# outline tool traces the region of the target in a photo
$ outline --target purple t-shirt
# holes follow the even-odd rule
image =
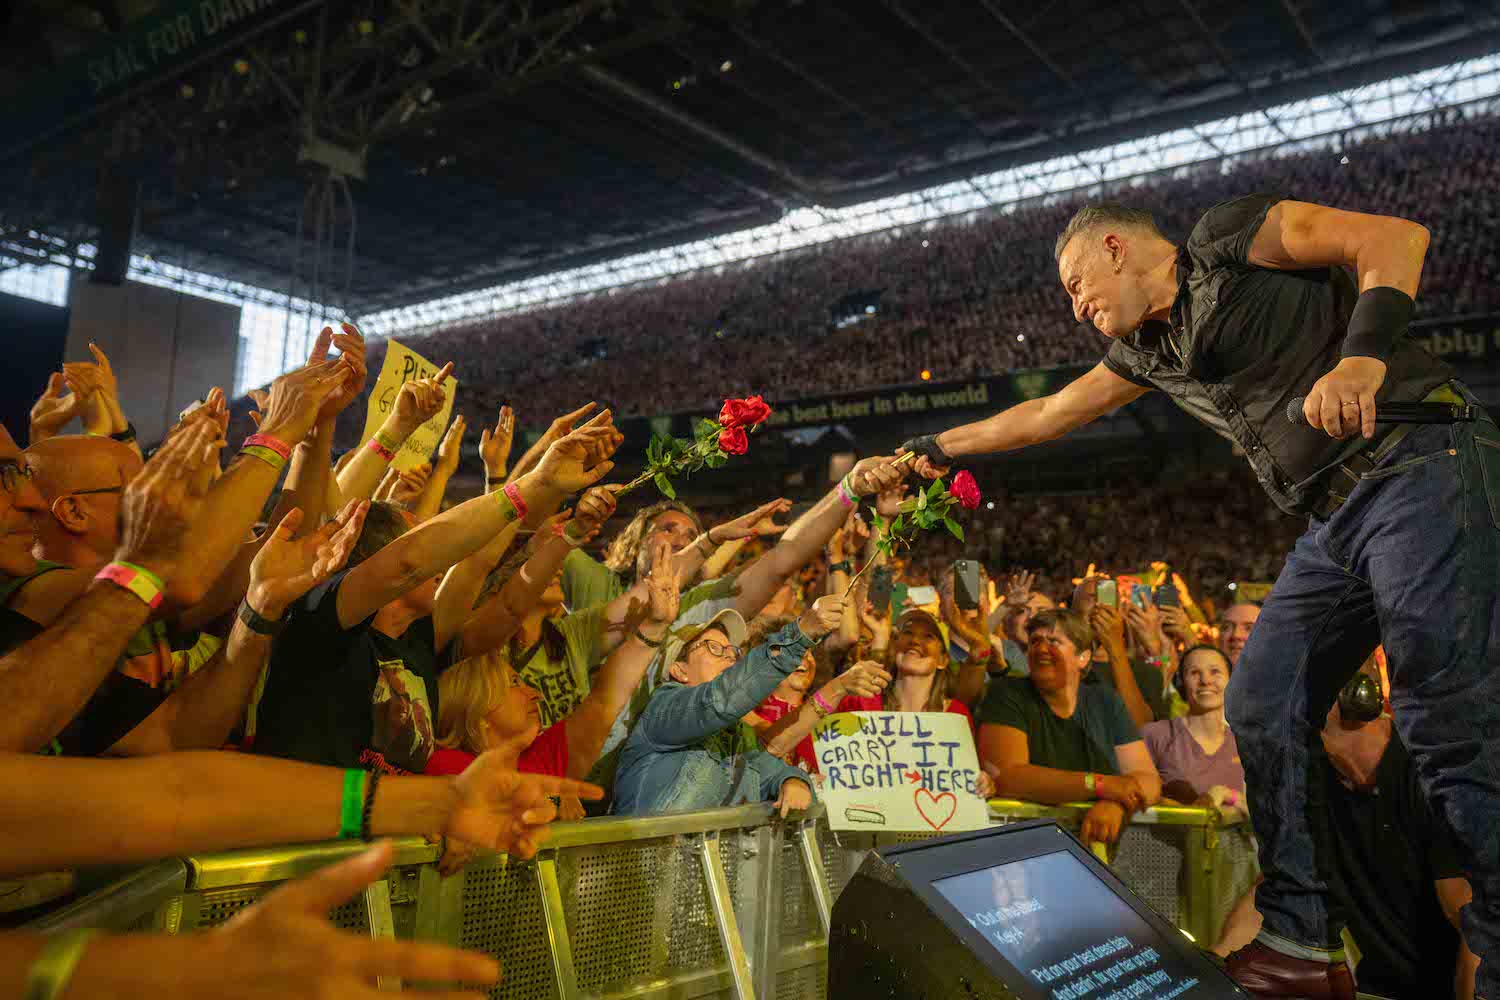
[[[1141,730],[1144,741],[1161,778],[1164,795],[1179,801],[1191,802],[1204,795],[1214,786],[1221,785],[1234,790],[1243,798],[1245,790],[1245,778],[1234,734],[1226,730],[1225,740],[1215,754],[1209,756],[1190,733],[1183,717],[1147,723]]]

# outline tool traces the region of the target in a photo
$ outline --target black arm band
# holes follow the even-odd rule
[[[1352,311],[1347,330],[1341,349],[1341,357],[1371,357],[1384,361],[1402,335],[1406,333],[1414,308],[1414,299],[1398,289],[1390,287],[1374,287],[1360,294]]]
[[[933,464],[946,467],[953,464],[954,458],[947,454],[938,443],[936,435],[929,434],[910,439],[901,444],[899,448],[927,457]]]

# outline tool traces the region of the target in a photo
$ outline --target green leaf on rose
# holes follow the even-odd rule
[[[926,493],[927,499],[934,500],[941,496],[946,489],[944,484],[940,478],[933,481]]]
[[[960,525],[951,518],[945,518],[943,524],[953,536],[962,543],[965,539],[964,533]]]
[[[663,474],[658,473],[655,477],[655,484],[660,492],[669,499],[675,500],[677,496],[670,480]]]

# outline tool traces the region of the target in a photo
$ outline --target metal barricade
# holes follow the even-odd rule
[[[436,872],[437,848],[419,839],[400,839],[390,874],[331,915],[335,925],[381,938],[420,938],[483,951],[501,960],[504,980],[491,994],[497,1000],[679,1000],[708,996],[737,1000],[800,1000],[825,996],[827,930],[833,901],[872,848],[922,836],[832,833],[817,806],[802,822],[775,822],[767,805],[639,818],[605,818],[556,825],[544,851],[527,863],[491,853],[479,856],[457,875],[445,879]],[[358,852],[362,845],[338,843],[230,852],[159,863],[46,919],[47,928],[90,926],[183,933],[217,926],[279,884]],[[1204,942],[1216,936],[1225,912],[1254,875],[1247,836],[1204,809],[1161,807],[1139,815],[1125,833],[1113,864],[1123,879],[1166,916]],[[1076,830],[1086,808],[993,800],[990,813],[997,824],[1046,816]]]

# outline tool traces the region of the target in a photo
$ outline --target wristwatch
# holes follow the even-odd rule
[[[1097,785],[1097,775],[1093,773],[1085,773],[1084,779],[1084,783],[1087,794],[1092,798],[1098,798]]]
[[[249,630],[259,635],[274,636],[279,634],[284,628],[286,624],[286,617],[274,620],[263,617],[249,605],[248,599],[243,599],[239,607],[238,614],[239,620],[245,624]]]
[[[829,573],[841,573],[849,574],[852,570],[852,562],[847,559],[840,562],[830,564],[829,569]]]

